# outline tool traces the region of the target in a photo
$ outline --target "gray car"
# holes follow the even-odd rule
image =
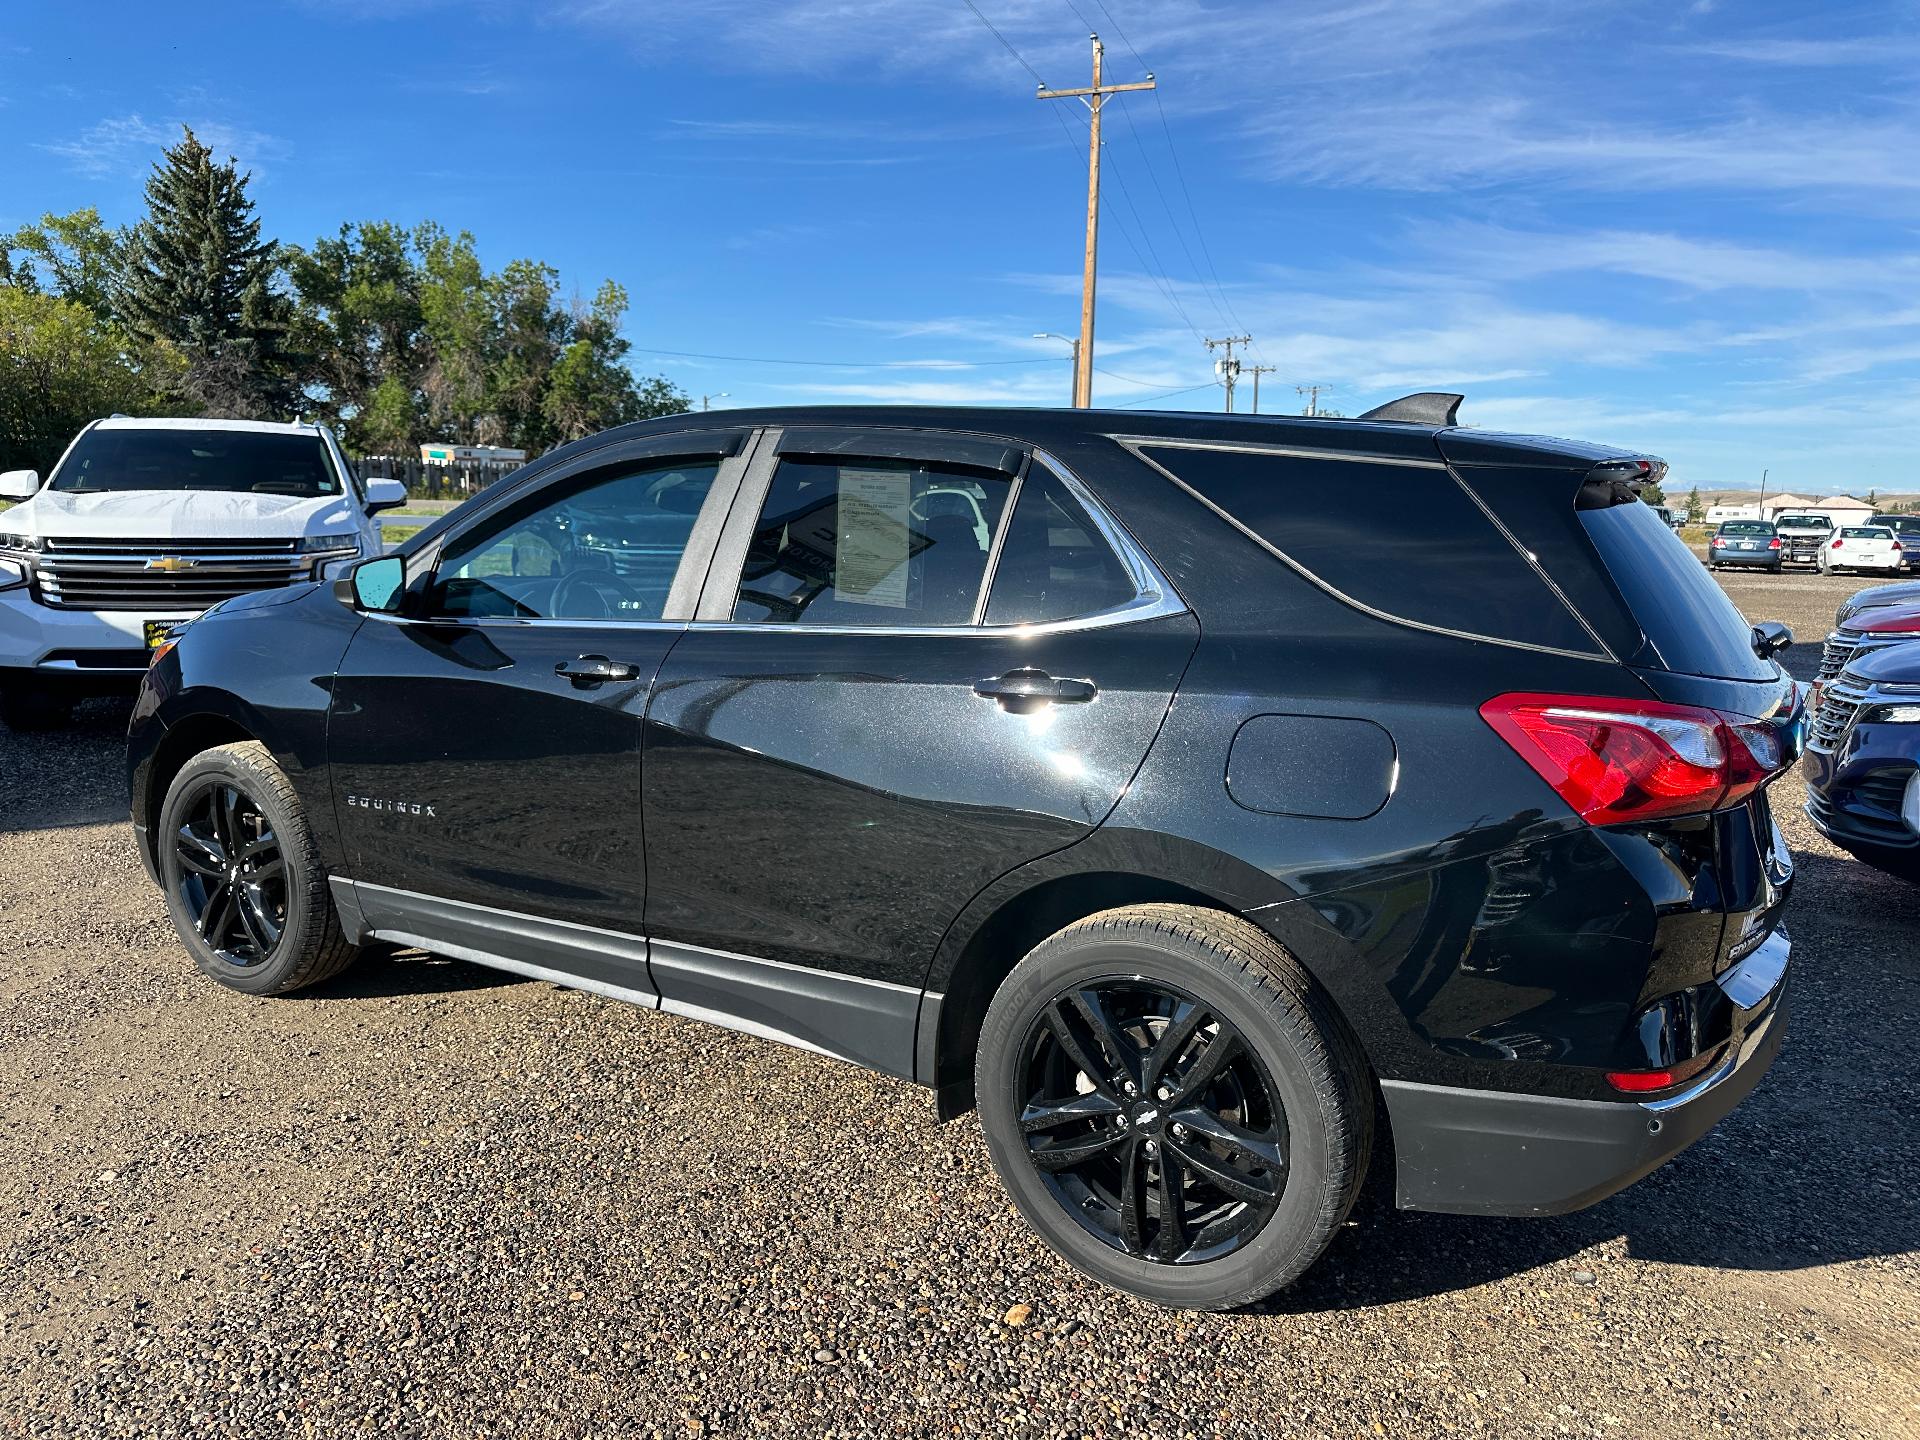
[[[1726,566],[1763,568],[1775,573],[1782,569],[1783,543],[1773,523],[1760,520],[1734,520],[1723,522],[1709,542],[1708,567],[1716,570]]]

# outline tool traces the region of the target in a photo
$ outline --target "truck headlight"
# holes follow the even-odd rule
[[[39,552],[43,547],[44,542],[38,536],[14,532],[0,532],[0,554],[28,555]]]
[[[1862,718],[1866,723],[1909,723],[1920,724],[1920,703],[1913,704],[1885,704],[1871,707]]]
[[[312,555],[321,554],[331,557],[349,554],[359,554],[361,545],[360,538],[356,533],[349,532],[340,534],[326,534],[301,537],[295,542],[296,553]]]

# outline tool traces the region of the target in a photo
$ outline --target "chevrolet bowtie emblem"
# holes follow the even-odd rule
[[[175,573],[197,567],[198,561],[189,558],[178,556],[167,556],[147,560],[145,570]]]

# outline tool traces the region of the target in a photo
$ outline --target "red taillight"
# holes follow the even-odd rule
[[[1902,544],[1896,539],[1892,544],[1892,551],[1895,553],[1902,553]]]
[[[1638,1072],[1606,1072],[1606,1080],[1617,1090],[1628,1093],[1642,1093],[1668,1089],[1680,1082],[1671,1070]]]
[[[1724,546],[1726,542],[1722,538],[1714,537],[1710,543],[1712,548],[1720,548]]]
[[[1781,548],[1782,544],[1781,540],[1777,536],[1770,541],[1769,549],[1773,550],[1777,550]]]
[[[1837,537],[1832,543],[1831,548],[1836,550],[1842,548],[1843,541]]]
[[[1781,748],[1772,727],[1697,707],[1633,699],[1518,693],[1496,697],[1479,707],[1484,720],[1590,825],[1609,825],[1711,811],[1744,798],[1780,768]]]

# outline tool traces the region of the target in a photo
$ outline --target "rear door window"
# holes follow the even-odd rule
[[[872,628],[965,626],[974,622],[993,542],[1013,484],[1009,475],[900,460],[827,460],[783,458],[778,464],[754,530],[732,612],[734,621]]]
[[[1442,467],[1144,445],[1142,453],[1321,583],[1352,601],[1388,617],[1453,632],[1589,654],[1601,654],[1598,644],[1527,558]],[[1649,507],[1641,506],[1646,522],[1665,532],[1666,528]]]
[[[1059,478],[1037,463],[1022,481],[995,570],[985,620],[992,625],[1041,624],[1092,615],[1127,604],[1137,598],[1137,586],[1082,507]]]
[[[1639,503],[1631,503],[1578,511],[1580,520],[1663,668],[1671,671],[1746,680],[1774,679],[1774,666],[1754,653],[1750,626],[1689,547]]]

